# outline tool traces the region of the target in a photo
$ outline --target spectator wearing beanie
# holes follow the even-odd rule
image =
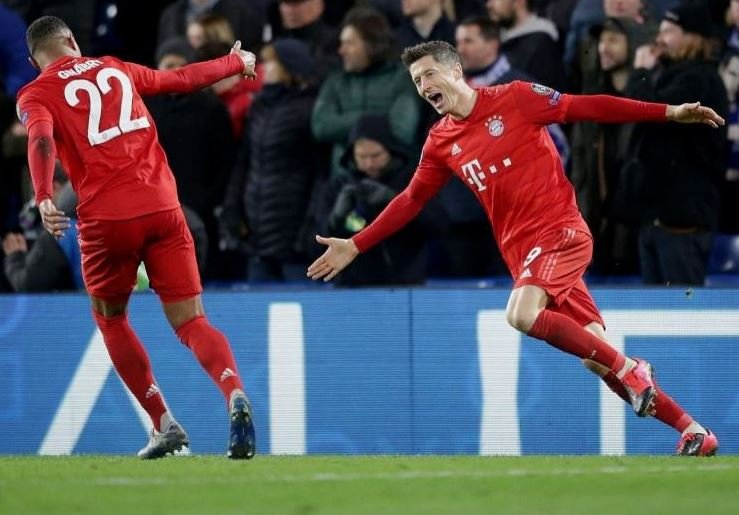
[[[726,170],[726,127],[715,129],[705,126],[689,131],[675,124],[657,126],[649,122],[636,125],[630,148],[634,150],[637,166],[631,166],[625,183],[642,186],[620,202],[640,211],[642,224],[639,237],[641,271],[644,282],[649,284],[700,285],[704,283],[706,268],[719,215],[719,197],[718,184]],[[706,6],[699,3],[685,3],[666,11],[661,23],[656,45],[646,45],[637,49],[632,72],[625,88],[625,96],[641,100],[674,104],[697,102],[710,107],[726,119],[728,111],[728,102],[725,88],[719,75],[712,42],[714,28]]]
[[[330,234],[349,239],[374,220],[393,198],[408,185],[416,164],[392,132],[387,117],[380,115],[365,115],[359,119],[350,132],[348,146],[341,159],[341,164],[349,173],[333,178],[327,187],[321,204],[319,234]],[[419,216],[398,232],[357,258],[354,266],[345,270],[336,278],[337,284],[344,286],[368,286],[421,284],[426,280],[427,241],[444,230],[447,224],[446,214],[437,199],[432,199],[424,207]]]

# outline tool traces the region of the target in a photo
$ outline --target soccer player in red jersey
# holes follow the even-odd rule
[[[55,160],[58,155],[79,197],[78,214],[83,276],[92,303],[93,313],[116,371],[153,421],[153,429],[148,444],[137,453],[143,458],[159,458],[189,446],[188,436],[169,411],[155,381],[147,353],[127,320],[127,305],[140,262],[145,262],[151,285],[162,301],[164,313],[180,339],[190,350],[227,399],[231,423],[227,455],[233,459],[251,458],[255,451],[255,435],[251,412],[228,340],[206,320],[201,297],[202,290],[192,240],[178,200],[175,181],[157,137],[156,129],[140,95],[193,91],[232,75],[254,76],[255,55],[241,50],[238,40],[228,56],[170,71],[157,71],[108,56],[96,58],[83,57],[69,27],[59,18],[46,16],[33,21],[26,34],[31,61],[41,72],[38,77],[18,92],[18,117],[28,132],[28,159],[37,202],[45,229],[59,237],[69,226],[69,220],[52,203],[52,180]]]
[[[429,132],[417,170],[407,188],[395,197],[375,221],[351,239],[317,237],[318,242],[329,247],[308,269],[309,278],[329,280],[352,262],[354,258],[408,223],[454,174],[471,189],[487,213],[504,260],[515,281],[507,306],[507,320],[514,328],[579,358],[631,406],[639,417],[651,415],[681,432],[678,455],[713,455],[719,446],[715,436],[695,421],[655,384],[650,363],[624,356],[607,343],[603,320],[582,278],[591,259],[593,243],[588,227],[578,211],[572,186],[566,178],[560,159],[546,128],[548,124],[587,120],[599,122],[673,121],[685,123],[703,123],[715,127],[725,122],[712,109],[695,104],[671,105],[648,103],[601,95],[593,96],[566,95],[539,84],[519,82],[474,90],[465,81],[458,55],[450,44],[434,41],[407,48],[402,57],[420,95],[444,116]]]

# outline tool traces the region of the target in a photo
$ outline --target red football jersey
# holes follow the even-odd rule
[[[502,254],[509,268],[513,270],[523,261],[541,236],[557,228],[566,227],[590,233],[578,209],[573,188],[565,176],[560,157],[546,128],[550,123],[563,123],[572,97],[540,85],[517,81],[512,83],[478,90],[478,97],[472,112],[461,121],[447,115],[430,130],[415,177],[435,189],[440,189],[452,174],[458,176],[474,193],[486,211]]]
[[[18,112],[22,123],[30,130],[33,124],[40,121],[51,122],[58,155],[79,197],[78,212],[79,219],[122,220],[179,207],[174,178],[158,140],[154,123],[140,96],[162,92],[189,91],[244,70],[239,57],[228,56],[215,61],[200,63],[171,72],[161,72],[106,56],[98,58],[78,57],[65,57],[54,62],[18,93]],[[37,192],[37,196],[48,196],[50,192]],[[35,179],[38,171],[32,170]]]

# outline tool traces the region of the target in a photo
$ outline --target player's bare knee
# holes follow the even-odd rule
[[[584,367],[591,372],[597,374],[599,374],[600,365],[594,361],[589,359],[582,359],[581,361]]]
[[[515,329],[525,334],[529,332],[535,321],[538,314],[536,310],[518,307],[515,307],[507,310],[506,315],[507,322]]]
[[[93,309],[96,313],[106,318],[113,318],[125,314],[127,309],[127,301],[109,301],[94,297],[91,297],[91,301]]]
[[[167,302],[163,303],[163,308],[166,316],[172,328],[176,330],[188,322],[198,317],[204,316],[204,310],[200,295],[183,300],[172,302]]]

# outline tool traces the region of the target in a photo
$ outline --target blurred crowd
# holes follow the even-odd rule
[[[0,291],[50,291],[82,288],[75,228],[59,241],[42,231],[27,172],[25,131],[15,117],[15,92],[37,74],[27,61],[24,34],[27,24],[45,13],[61,17],[72,27],[84,55],[111,55],[167,70],[227,54],[236,39],[258,55],[258,81],[232,77],[194,94],[145,98],[178,184],[178,193],[196,243],[199,264],[205,284],[303,282],[307,265],[321,252],[314,240],[315,233],[348,238],[365,227],[410,180],[426,133],[439,117],[418,95],[398,56],[404,47],[430,40],[446,40],[457,48],[468,83],[480,88],[518,80],[535,81],[567,93],[606,94],[673,104],[700,101],[728,119],[722,129],[649,123],[610,125],[586,123],[549,127],[596,243],[591,275],[641,277],[644,283],[702,285],[708,273],[736,271],[731,255],[739,256],[739,0],[153,0],[146,3],[103,0],[0,0],[0,229],[4,258]],[[506,274],[483,210],[461,182],[453,179],[410,225],[361,257],[336,280],[343,286],[423,284],[429,278],[481,278]],[[76,199],[60,167],[54,177],[55,203],[73,217]]]

